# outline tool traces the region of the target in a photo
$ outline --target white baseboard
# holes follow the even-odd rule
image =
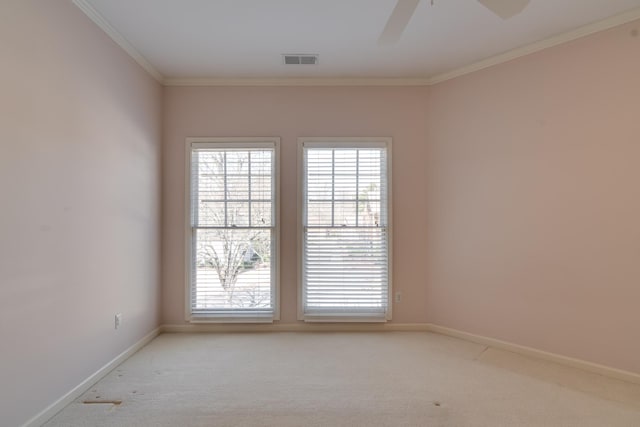
[[[160,328],[162,333],[187,333],[228,332],[370,332],[393,331],[402,331],[425,332],[429,330],[429,325],[425,323],[308,323],[300,322],[298,323],[289,323],[281,324],[277,323],[261,324],[192,324],[164,325]]]
[[[96,383],[128,358],[160,334],[160,328],[156,328],[137,342],[128,348],[113,359],[66,394],[25,423],[22,427],[39,427],[80,396],[89,389]]]
[[[542,359],[560,364],[628,382],[640,384],[640,374],[610,367],[582,360],[540,350],[496,339],[469,333],[458,330],[432,324],[427,324],[429,331],[477,343],[515,353],[534,358]]]
[[[151,332],[117,356],[77,386],[55,402],[25,423],[22,427],[36,427],[40,426],[81,395],[115,368],[161,333],[208,333],[213,332],[226,333],[249,332],[382,332],[386,331],[425,332],[432,332],[508,351],[530,357],[549,361],[628,382],[640,384],[640,374],[593,363],[500,340],[428,323],[354,323],[300,323],[283,324],[191,324],[163,325]]]

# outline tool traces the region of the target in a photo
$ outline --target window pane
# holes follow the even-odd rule
[[[258,227],[272,226],[272,204],[269,202],[251,202],[251,226]]]
[[[332,218],[332,208],[333,206],[331,202],[309,202],[307,208],[307,224],[311,226],[319,226],[317,225],[331,226],[333,225]]]
[[[381,158],[382,150],[376,149],[360,149],[359,152],[359,174],[369,174],[374,173],[379,175],[381,172]]]
[[[360,175],[358,179],[359,193],[359,198],[363,199],[374,200],[380,200],[380,194],[381,180],[379,176],[364,176]]]
[[[251,175],[270,175],[272,168],[272,151],[250,150],[251,170]]]
[[[356,154],[357,150],[353,150],[334,150],[335,161],[334,164],[334,172],[336,175],[343,174],[356,174]]]
[[[334,215],[334,226],[356,226],[356,202],[335,202]]]
[[[191,314],[196,316],[238,319],[268,318],[274,315],[275,266],[274,253],[276,232],[275,228],[274,175],[276,146],[265,142],[264,148],[252,148],[263,143],[251,143],[251,147],[224,141],[219,144],[215,142],[192,142],[190,187],[191,185],[191,277],[190,290]]]
[[[331,200],[333,192],[333,179],[331,175],[309,175],[307,183],[307,193],[309,201],[320,200]]]
[[[227,202],[227,226],[231,227],[232,226],[249,226],[249,202]]]
[[[200,200],[224,200],[224,175],[216,175],[200,174],[199,180],[196,183]]]
[[[198,211],[197,226],[225,226],[225,202],[202,201],[198,206],[199,207]]]
[[[198,166],[198,169],[201,175],[217,175],[221,176],[225,174],[224,157],[224,152],[218,151],[199,151],[194,153],[195,160],[193,164]]]
[[[380,207],[380,202],[376,201],[363,201],[361,200],[358,205],[358,222],[359,226],[377,226],[381,225],[380,218],[381,218]]]
[[[194,309],[227,309],[272,307],[271,294],[271,230],[254,230],[210,229],[195,231],[195,265],[193,269],[192,305]]]
[[[249,182],[248,175],[229,175],[227,178],[227,198],[230,200],[248,200],[249,196]]]
[[[271,176],[259,175],[251,175],[251,200],[271,200],[271,189],[272,183]]]
[[[357,177],[355,174],[351,175],[339,175],[335,176],[334,196],[336,200],[354,200],[354,202],[356,198],[357,186]]]
[[[226,152],[226,175],[246,174],[248,173],[248,169],[249,153],[246,151],[235,151],[231,150]]]
[[[320,174],[325,175],[331,175],[333,172],[333,164],[332,162],[333,150],[327,149],[317,149],[319,150],[307,151],[307,170],[309,175],[316,175]]]

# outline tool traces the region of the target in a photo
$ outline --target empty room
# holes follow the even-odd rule
[[[0,0],[0,427],[147,426],[318,426],[640,426],[640,0]]]

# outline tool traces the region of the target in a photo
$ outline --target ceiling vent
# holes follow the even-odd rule
[[[283,60],[285,65],[316,65],[318,62],[318,55],[312,54],[283,54]]]

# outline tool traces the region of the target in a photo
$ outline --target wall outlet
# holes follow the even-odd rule
[[[122,315],[123,314],[119,313],[115,315],[115,329],[119,329],[122,324]]]
[[[402,298],[402,293],[399,291],[395,293],[395,303],[400,303]]]

